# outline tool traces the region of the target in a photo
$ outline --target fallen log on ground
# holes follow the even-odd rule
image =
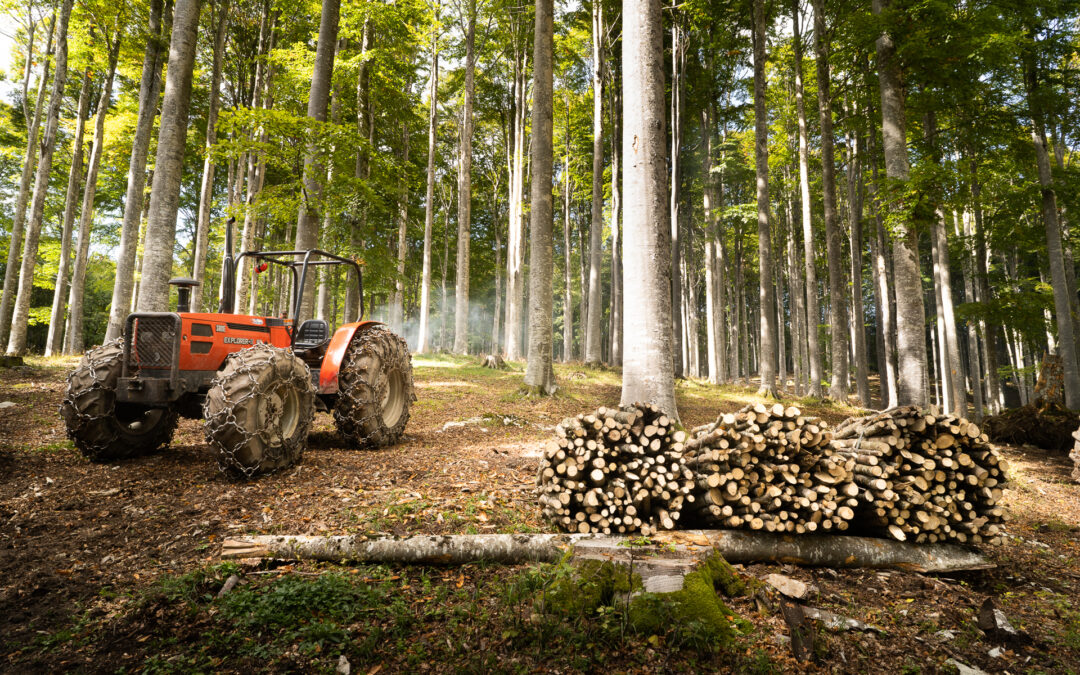
[[[637,546],[631,537],[610,537],[592,534],[524,534],[426,535],[401,538],[391,537],[373,538],[358,536],[263,535],[224,541],[221,554],[222,558],[265,558],[389,564],[461,564],[475,562],[518,564],[559,561],[572,549],[575,555],[619,560],[651,558],[669,551],[693,550],[699,553],[713,549],[731,563],[775,562],[809,566],[887,568],[921,572],[947,572],[990,568],[995,566],[978,552],[948,544],[918,545],[873,538],[825,535],[792,536],[724,530],[688,530],[658,534],[650,540],[651,546]]]

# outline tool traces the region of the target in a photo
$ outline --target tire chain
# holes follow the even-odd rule
[[[234,411],[249,399],[257,399],[252,403],[257,406],[259,397],[268,396],[285,382],[290,382],[302,392],[308,390],[313,399],[315,394],[307,365],[303,363],[305,376],[296,375],[293,361],[280,361],[273,358],[273,353],[281,350],[265,344],[257,344],[232,354],[227,358],[238,363],[229,378],[247,376],[250,386],[243,389],[244,394],[230,398],[224,386],[224,375],[220,375],[212,381],[211,390],[219,386],[224,395],[224,406],[216,414],[210,411],[208,396],[204,401],[203,406],[207,440],[217,451],[218,465],[220,472],[228,474],[241,473],[246,480],[260,472],[264,461],[276,465],[283,459],[287,461],[278,468],[283,468],[296,462],[303,450],[303,442],[291,451],[280,436],[279,427],[265,423],[255,430],[249,430],[235,418]],[[263,443],[263,460],[252,466],[246,466],[237,459],[237,454],[259,436]],[[230,426],[242,435],[242,440],[228,446],[219,438],[221,434],[210,432],[212,422],[219,430]],[[266,385],[261,385],[255,374],[256,368],[269,364],[275,374]],[[305,439],[314,417],[301,415],[298,424],[300,437]],[[288,364],[287,372],[281,374],[279,365]],[[268,355],[268,361],[254,358],[264,353]],[[273,446],[271,440],[280,440],[279,445]],[[274,419],[268,413],[267,420]]]
[[[380,420],[382,413],[380,402],[389,384],[385,377],[380,387],[363,376],[363,372],[353,360],[359,355],[367,342],[377,346],[382,373],[396,368],[405,373],[411,373],[411,355],[407,347],[400,350],[392,348],[390,344],[379,339],[383,334],[396,341],[405,342],[401,337],[387,330],[371,329],[354,336],[342,370],[348,372],[348,376],[357,378],[349,386],[339,388],[339,402],[335,407],[335,414],[340,410],[364,410],[366,401],[373,413],[357,419],[349,418],[350,433],[342,429],[339,414],[334,415],[340,432],[354,439],[358,447],[380,447],[388,443],[391,439],[375,437],[381,434],[384,427]],[[371,399],[366,399],[358,393],[366,390],[371,392]],[[415,389],[409,391],[410,403],[416,400]],[[372,428],[372,432],[362,436],[358,434],[365,428]],[[403,415],[408,413],[407,405]],[[344,407],[341,402],[347,402]]]
[[[64,420],[68,437],[81,446],[82,451],[88,456],[97,455],[108,449],[119,436],[118,432],[113,429],[112,436],[101,442],[88,443],[85,438],[79,437],[79,431],[96,422],[111,419],[115,414],[115,396],[111,408],[99,415],[94,415],[81,411],[76,400],[89,392],[98,391],[115,391],[115,384],[111,386],[106,382],[109,376],[109,361],[117,356],[111,351],[118,347],[122,359],[123,349],[123,338],[116,338],[86,352],[75,369],[68,374],[65,396],[59,408],[61,416]],[[93,381],[88,387],[81,387],[73,397],[72,388],[76,377],[87,370]],[[99,371],[105,374],[99,377]]]

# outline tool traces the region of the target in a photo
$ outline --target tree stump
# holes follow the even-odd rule
[[[1074,467],[1072,473],[1072,478],[1075,482],[1080,483],[1080,428],[1073,435],[1075,442],[1073,449],[1068,457],[1074,462]]]
[[[485,368],[495,369],[499,370],[506,369],[506,364],[504,360],[500,355],[490,354],[482,357],[481,362],[481,366]]]
[[[1060,356],[1044,353],[1037,382],[1034,391],[1037,404],[1042,405],[1050,403],[1058,403],[1064,406],[1064,379],[1062,362]]]

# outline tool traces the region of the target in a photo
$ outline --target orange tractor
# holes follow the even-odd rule
[[[177,312],[136,312],[128,315],[122,337],[87,352],[70,376],[61,411],[70,437],[82,453],[93,461],[109,461],[152,452],[169,444],[180,416],[205,419],[205,439],[215,449],[221,470],[246,477],[290,467],[300,459],[316,409],[332,413],[340,433],[350,446],[377,447],[397,442],[404,430],[415,398],[410,355],[405,340],[386,329],[380,322],[363,320],[363,285],[360,267],[355,261],[322,251],[245,251],[234,259],[232,252],[232,220],[227,224],[222,291],[218,313],[190,313],[191,289],[199,284],[190,278],[169,281],[178,288]],[[331,336],[327,322],[316,318],[299,322],[305,287],[315,267],[339,264],[354,272],[362,320],[340,326]],[[234,314],[236,264],[249,257],[257,274],[276,264],[292,274],[292,319]]]

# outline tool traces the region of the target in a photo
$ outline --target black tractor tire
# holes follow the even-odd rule
[[[293,465],[301,458],[313,420],[316,394],[308,366],[290,351],[264,344],[257,345],[231,354],[206,395],[203,408],[206,440],[216,451],[219,467],[223,472],[244,478],[280,470]]]
[[[405,340],[383,327],[375,326],[356,332],[346,353],[339,372],[339,391],[333,414],[338,431],[352,446],[364,448],[377,448],[397,442],[402,435],[409,419],[411,403],[416,400],[410,354]]]
[[[123,339],[116,339],[88,351],[68,377],[66,393],[60,409],[69,436],[81,453],[92,461],[103,462],[128,458],[153,452],[170,444],[179,417],[174,409],[155,408],[129,403],[117,403],[116,388],[122,371],[123,351]]]

